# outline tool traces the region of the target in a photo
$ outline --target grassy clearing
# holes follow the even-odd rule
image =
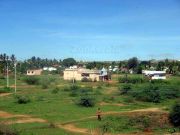
[[[171,106],[176,102],[178,98],[165,99],[158,103],[149,102],[145,102],[138,100],[129,94],[121,94],[121,89],[124,85],[124,83],[119,83],[118,80],[119,77],[123,77],[125,75],[113,75],[112,83],[102,82],[75,82],[77,87],[73,92],[72,82],[64,81],[63,78],[57,75],[51,75],[47,76],[39,76],[40,83],[32,85],[27,84],[24,80],[24,76],[20,77],[18,81],[17,91],[18,91],[17,95],[10,95],[6,97],[0,97],[0,106],[1,110],[9,112],[15,114],[25,114],[44,119],[51,123],[59,123],[59,124],[71,121],[89,117],[96,115],[97,108],[100,107],[103,112],[121,112],[134,110],[139,109],[156,107],[157,108],[161,108],[164,110],[169,111]],[[45,134],[49,135],[54,134],[77,134],[69,132],[56,128],[49,128],[48,122],[47,124],[28,123],[30,124],[13,124],[11,128],[15,128],[16,130],[20,131],[20,134],[39,134],[37,135]],[[103,124],[112,120],[108,117],[104,117],[103,122],[100,122],[95,119],[91,119],[83,121],[80,121],[75,123],[78,127],[82,127],[90,129],[97,129],[102,130]],[[119,117],[119,121],[113,121],[112,125],[118,125],[122,131],[112,130],[108,130],[108,132],[115,133],[122,133],[143,132],[143,130],[135,127],[129,127],[125,128],[121,127],[130,119],[127,116]],[[95,107],[82,107],[76,104],[76,101],[83,95],[92,95],[95,99]],[[155,85],[162,86],[168,90],[172,90],[170,86],[177,87],[179,92],[180,77],[169,77],[166,83],[157,82]],[[141,83],[139,82],[137,83],[131,83],[132,91],[142,91],[150,82],[145,82]],[[28,96],[30,100],[27,104],[18,104],[16,96],[24,96]],[[157,132],[165,133],[170,131],[162,130],[158,127],[153,129],[153,132]],[[123,106],[119,106],[111,105],[110,104],[116,104],[119,103],[124,104]],[[141,75],[129,75],[136,78],[141,77]],[[42,83],[48,84],[47,87],[42,87]],[[104,105],[100,105],[101,102],[110,103]],[[0,83],[3,88],[4,84],[0,79]],[[173,127],[168,126],[168,130]],[[10,78],[11,81],[14,78]],[[170,89],[166,88],[170,87]]]

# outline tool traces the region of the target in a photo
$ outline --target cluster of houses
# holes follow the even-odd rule
[[[108,70],[104,68],[100,69],[102,70],[91,69],[87,69],[84,67],[79,67],[75,65],[76,66],[71,66],[63,71],[63,76],[64,80],[75,80],[80,81],[84,79],[87,79],[93,81],[106,81],[111,80],[111,72],[117,71],[118,69],[118,67],[111,68],[111,66]],[[144,70],[143,69],[142,74],[147,77],[151,80],[164,79],[162,80],[166,79],[166,71],[156,71]],[[43,71],[55,71],[58,69],[54,67],[44,67],[43,69],[27,70],[27,75],[31,76],[36,75],[41,75]]]

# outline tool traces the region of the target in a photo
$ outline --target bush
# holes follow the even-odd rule
[[[103,99],[104,102],[110,103],[115,101],[115,97],[113,96],[107,97],[109,96],[105,96]]]
[[[84,79],[83,77],[81,81],[84,82],[92,82],[92,80],[88,78],[84,77]]]
[[[138,92],[134,91],[133,94],[133,95],[136,99],[141,101],[150,102],[159,103],[162,99],[160,91],[158,88],[158,87],[150,85],[148,86],[146,86],[142,91]]]
[[[134,98],[132,97],[127,97],[123,99],[123,102],[130,103],[134,103]]]
[[[162,86],[160,87],[161,95],[162,95],[164,99],[170,99],[179,98],[180,96],[180,91],[178,87],[179,86],[173,85],[164,85],[166,86]]]
[[[164,80],[151,80],[151,83],[154,84],[168,84],[168,81]]]
[[[78,92],[80,88],[78,85],[71,85],[69,89],[70,93],[71,91],[70,96],[74,97],[77,96],[78,96]]]
[[[131,118],[129,119],[129,123],[134,126],[134,125],[138,125],[144,130],[145,130],[150,127],[151,123],[151,121],[150,117],[146,116],[137,116],[139,117]]]
[[[70,88],[70,90],[78,90],[80,87],[77,85],[71,85]]]
[[[17,131],[14,129],[9,128],[9,127],[3,124],[0,124],[0,135],[18,135],[19,134],[18,131]]]
[[[55,82],[55,78],[42,78],[40,81],[40,83],[43,89],[45,89],[49,88],[49,87],[53,81],[54,82]]]
[[[6,78],[2,75],[0,75],[0,79],[4,80]]]
[[[3,87],[5,88],[0,88],[0,93],[8,93],[13,91],[13,89],[9,87]]]
[[[45,97],[41,96],[37,96],[39,97],[36,97],[36,101],[45,101]]]
[[[27,84],[32,85],[38,85],[39,83],[39,78],[34,76],[28,76],[24,78],[24,80]]]
[[[52,90],[52,94],[57,94],[59,92],[59,88],[57,87]]]
[[[65,87],[64,86],[63,91],[70,91],[70,88],[69,87]]]
[[[79,105],[85,107],[93,107],[95,104],[95,98],[87,96],[83,96],[82,98],[81,96],[77,103]]]
[[[100,86],[97,86],[97,89],[102,89],[102,86],[98,85]]]
[[[121,77],[119,78],[118,79],[119,83],[130,83],[134,84],[139,83],[144,83],[149,81],[145,78],[139,77]]]
[[[176,103],[172,108],[172,109],[169,116],[171,122],[174,126],[179,127],[180,125],[180,103]]]
[[[22,104],[26,104],[30,102],[30,98],[26,96],[19,96],[15,97],[17,98],[17,103]]]
[[[131,92],[132,87],[131,89],[131,85],[127,84],[126,84],[122,86],[122,89],[121,87],[119,88],[120,92],[120,94],[125,95],[123,94],[127,94],[130,90]]]

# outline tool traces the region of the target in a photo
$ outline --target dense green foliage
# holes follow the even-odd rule
[[[131,88],[132,89],[130,84],[125,84],[121,87],[123,88],[119,87],[120,93],[120,94],[124,95],[122,94],[127,94],[130,90],[131,92]]]
[[[63,62],[62,62],[65,67],[69,67],[75,65],[76,65],[76,61],[72,58],[66,58],[68,59],[64,59]]]
[[[78,105],[85,107],[93,107],[95,104],[95,98],[94,97],[86,96],[81,96],[77,102]]]
[[[27,76],[22,79],[28,84],[31,85],[38,85],[40,83],[40,79],[38,77],[34,76]]]
[[[0,93],[5,93],[12,92],[14,90],[12,88],[8,87],[3,87],[5,88],[0,88]]]
[[[169,116],[171,121],[174,126],[176,126],[180,127],[180,103],[176,103],[172,108],[171,113],[170,111],[170,116]]]
[[[26,104],[30,102],[30,98],[27,96],[16,96],[17,102],[17,103],[22,104]]]
[[[130,77],[126,75],[123,77],[119,77],[118,79],[119,83],[133,83],[131,84],[141,83],[148,82],[148,79],[142,76],[143,77]]]

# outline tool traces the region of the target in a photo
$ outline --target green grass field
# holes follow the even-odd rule
[[[7,128],[17,131],[21,135],[76,135],[97,132],[97,134],[101,134],[107,132],[111,134],[126,133],[141,133],[145,132],[143,127],[140,127],[132,125],[128,125],[128,122],[132,119],[129,119],[129,115],[133,115],[133,111],[129,114],[125,115],[121,115],[120,113],[129,112],[135,110],[150,108],[159,108],[160,110],[169,112],[170,108],[179,98],[166,99],[161,101],[160,103],[146,102],[140,101],[128,95],[121,95],[119,89],[123,84],[118,82],[118,77],[122,77],[125,75],[113,75],[112,82],[76,82],[77,87],[78,85],[82,89],[87,87],[92,89],[91,95],[95,98],[96,103],[94,107],[83,107],[76,104],[76,100],[78,100],[81,95],[71,96],[71,90],[68,90],[71,85],[72,87],[72,82],[68,81],[64,81],[62,77],[58,75],[48,75],[38,77],[45,82],[42,83],[46,83],[46,78],[50,78],[54,81],[48,83],[48,88],[43,88],[41,84],[34,85],[30,85],[26,84],[23,80],[24,76],[18,77],[17,88],[17,95],[12,94],[7,96],[0,96],[0,111],[7,112],[14,115],[27,115],[33,118],[40,118],[47,121],[40,123],[42,122],[16,123],[17,119],[23,119],[18,117],[6,118],[0,112],[0,123],[6,123],[3,125],[6,125],[7,121],[15,121],[10,124],[7,124]],[[161,127],[159,126],[151,128],[150,132],[157,134],[170,133],[175,130],[176,133],[178,129],[167,123],[166,127]],[[176,86],[179,88],[180,81],[180,77],[172,77],[172,76],[167,79],[168,85]],[[103,113],[111,112],[110,114],[102,116],[102,121],[97,121],[95,116],[98,107],[100,107]],[[26,104],[18,104],[16,96],[27,96],[30,100],[30,102]],[[132,84],[132,89],[140,88],[149,83],[148,81],[144,83]],[[5,85],[5,79],[0,79],[0,86],[2,89]],[[58,86],[58,92],[56,93],[51,92]],[[14,82],[13,77],[11,77],[10,85],[14,85],[13,82]],[[140,75],[128,75],[134,77],[143,77]],[[112,112],[119,113],[119,114],[114,115]],[[144,112],[139,111],[139,115],[140,114]],[[120,117],[117,121],[116,117]],[[108,117],[112,117],[111,119]],[[111,123],[108,125],[107,123]]]

